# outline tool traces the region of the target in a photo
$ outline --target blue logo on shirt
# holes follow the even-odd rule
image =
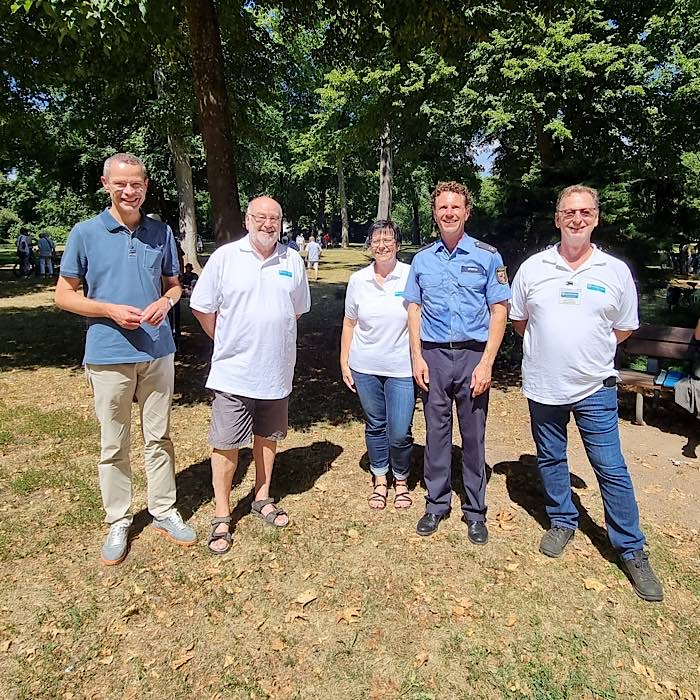
[[[396,291],[394,294],[394,296],[398,297],[402,297],[404,296],[404,292],[403,290],[401,291]]]
[[[279,275],[287,277],[293,277],[293,275],[291,271],[285,270],[280,270],[279,273]]]
[[[605,287],[602,286],[589,283],[588,285],[587,283],[587,289],[590,290],[597,291],[603,293],[607,292],[606,291]]]

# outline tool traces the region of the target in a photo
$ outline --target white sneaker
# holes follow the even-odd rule
[[[122,519],[111,525],[109,532],[103,544],[101,554],[101,560],[104,564],[109,566],[118,564],[122,562],[126,556],[127,552],[128,535],[130,527],[130,522],[126,520]]]
[[[190,546],[196,542],[196,534],[195,530],[186,524],[184,522],[178,511],[173,509],[167,517],[160,519],[154,518],[153,525],[157,532],[179,545],[184,546]]]

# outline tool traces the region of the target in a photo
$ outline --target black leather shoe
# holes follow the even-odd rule
[[[488,530],[484,521],[467,521],[468,529],[468,538],[471,543],[478,545],[485,545],[488,541]]]
[[[429,513],[425,513],[420,519],[417,524],[416,530],[418,535],[425,536],[429,536],[435,533],[438,529],[439,524],[442,519],[446,517],[445,515]]]

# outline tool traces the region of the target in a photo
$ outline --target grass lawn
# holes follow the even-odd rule
[[[366,502],[370,484],[359,405],[340,380],[337,357],[345,284],[350,272],[367,263],[360,249],[326,251],[317,283],[312,283],[313,307],[299,322],[299,350],[288,437],[279,447],[272,492],[292,517],[291,527],[275,531],[249,516],[253,479],[250,450],[243,450],[231,497],[235,527],[233,549],[224,557],[210,556],[205,545],[213,510],[208,446],[209,394],[204,388],[210,345],[184,307],[182,352],[179,356],[171,427],[176,450],[179,507],[201,536],[198,545],[182,550],[155,535],[146,512],[143,448],[135,409],[132,436],[135,523],[129,556],[122,565],[106,569],[97,560],[104,532],[96,469],[99,436],[90,394],[81,369],[84,321],[53,309],[49,284],[11,279],[6,269],[0,275],[0,699],[98,698],[415,700],[529,698],[536,700],[652,698],[698,699],[700,568],[697,526],[697,458],[670,469],[665,449],[680,453],[681,438],[669,431],[621,425],[654,563],[666,586],[667,601],[652,606],[637,599],[616,563],[605,536],[600,497],[579,443],[571,447],[582,529],[561,560],[548,560],[536,551],[546,520],[529,437],[526,405],[518,390],[516,345],[510,335],[500,359],[491,398],[488,435],[490,544],[479,549],[468,544],[455,493],[452,516],[431,539],[414,535],[423,504],[421,473],[425,433],[420,405],[416,411],[414,463],[410,483],[415,504],[409,512],[370,512]],[[453,463],[458,491],[459,454]]]

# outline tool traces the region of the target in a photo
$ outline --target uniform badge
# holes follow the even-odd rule
[[[500,266],[496,268],[496,273],[497,281],[501,284],[508,284],[507,270],[506,266]]]

